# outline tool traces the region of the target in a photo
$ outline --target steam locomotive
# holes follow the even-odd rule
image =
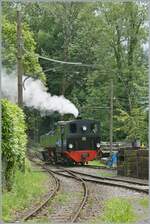
[[[59,121],[55,130],[51,131],[48,133],[40,137],[40,142],[44,149],[42,152],[43,158],[44,160],[54,164],[82,164],[82,165],[95,158],[96,158],[97,154],[100,149],[100,126],[98,122],[93,120],[87,120],[77,119],[79,120],[65,121]]]

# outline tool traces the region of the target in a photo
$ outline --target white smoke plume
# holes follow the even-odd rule
[[[43,113],[51,113],[56,111],[63,115],[64,114],[73,114],[76,118],[78,115],[78,110],[73,103],[72,103],[63,96],[58,96],[54,95],[52,96],[49,92],[48,94],[47,89],[44,85],[40,80],[35,80],[31,78],[30,78],[25,81],[24,85],[23,94],[23,98],[24,104],[28,107],[32,107],[42,112]],[[17,102],[17,80],[15,72],[8,75],[3,69],[2,74],[2,97],[6,97],[7,98],[11,101],[15,103]],[[24,80],[27,77],[23,77]]]

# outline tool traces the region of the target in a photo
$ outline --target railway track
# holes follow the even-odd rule
[[[56,176],[54,171],[50,169],[47,165],[45,165],[40,161],[35,161],[32,157],[32,159],[30,158],[31,161],[37,165],[40,166],[51,175],[54,181],[54,185],[55,185],[54,189],[46,198],[41,204],[31,211],[21,219],[22,222],[26,221],[32,218],[37,216],[41,210],[45,208],[46,207],[48,202],[54,197],[60,188],[60,181]],[[61,171],[64,172],[68,173],[71,177],[80,182],[83,188],[83,196],[80,203],[79,204],[73,211],[71,215],[70,215],[68,220],[66,220],[70,223],[75,223],[78,218],[82,209],[83,209],[87,201],[88,197],[88,189],[85,181],[80,177],[76,174],[69,170],[62,168]],[[60,219],[61,223],[63,221],[63,217],[61,221]],[[58,218],[57,216],[56,219]],[[59,218],[61,218],[60,216]]]
[[[84,176],[90,177],[96,179],[103,180],[107,180],[119,182],[123,182],[126,183],[139,185],[144,186],[148,186],[148,184],[139,182],[140,181],[135,181],[127,180],[116,177],[112,178],[114,177],[103,177],[95,175],[84,173],[77,171],[73,170],[74,173]]]
[[[93,175],[83,173],[71,170],[71,172],[77,175],[80,175],[84,181],[88,181],[93,183],[107,185],[117,187],[123,188],[136,191],[142,193],[148,194],[148,185],[142,184],[138,182],[132,181],[123,180],[119,179],[108,178],[95,176]],[[53,172],[59,175],[65,176],[68,177],[72,177],[67,174],[64,173],[64,170],[62,173],[61,169],[57,169],[59,170],[53,170]]]
[[[23,217],[21,221],[26,221],[32,218],[32,217],[36,216],[37,213],[44,208],[51,199],[55,196],[58,191],[60,187],[60,183],[59,179],[55,176],[53,172],[47,168],[46,167],[40,164],[40,166],[42,166],[42,168],[48,172],[52,177],[54,181],[54,187],[53,191],[49,194],[48,195],[44,201],[38,206],[30,212],[25,216]],[[35,163],[38,164],[39,166],[39,163]]]
[[[77,208],[73,213],[71,216],[70,220],[67,221],[71,221],[68,223],[72,223],[76,222],[79,216],[81,211],[84,207],[87,201],[88,197],[88,189],[86,183],[83,179],[73,172],[69,170],[65,169],[62,169],[63,171],[67,173],[72,177],[76,179],[76,180],[81,182],[83,189],[83,196],[79,206]]]
[[[65,222],[72,223],[76,222],[82,210],[86,204],[88,197],[88,189],[86,183],[86,182],[90,182],[103,185],[107,185],[117,187],[124,188],[142,193],[148,194],[148,185],[139,183],[139,182],[134,181],[124,180],[118,178],[116,179],[109,177],[101,177],[76,171],[75,170],[71,170],[67,168],[61,167],[57,167],[53,168],[48,166],[49,165],[44,165],[40,163],[36,162],[36,164],[42,166],[53,178],[55,182],[55,186],[56,186],[53,192],[49,194],[45,201],[39,206],[26,215],[21,221],[25,221],[34,217],[46,206],[49,200],[51,200],[58,190],[59,190],[60,186],[60,182],[56,175],[60,175],[68,178],[72,178],[76,180],[81,183],[83,190],[82,194],[83,196],[78,206],[78,201],[75,205],[75,208],[72,213],[68,215],[70,212],[68,208],[67,214],[62,215],[62,217],[56,214],[55,215],[54,219],[57,220],[58,218],[59,222],[67,223]],[[34,162],[36,161],[31,160]]]

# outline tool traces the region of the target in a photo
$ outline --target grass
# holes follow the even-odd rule
[[[98,173],[99,176],[104,177],[114,177],[115,175],[115,174],[107,172],[102,172]]]
[[[104,213],[102,217],[102,220],[107,223],[107,222],[112,223],[129,223],[135,221],[136,221],[137,217],[135,214],[131,204],[127,199],[123,198],[114,198],[105,202],[104,211]]]
[[[148,208],[149,206],[149,199],[147,197],[143,197],[143,198],[139,200],[139,204],[145,208]]]
[[[72,192],[67,192],[69,193],[60,193],[55,196],[53,200],[54,203],[56,204],[63,205],[66,203],[69,203],[71,199],[71,196]],[[48,209],[49,213],[52,213],[53,211],[53,206],[52,208],[51,203],[52,201],[49,201],[48,205],[49,205]]]
[[[114,224],[126,223],[127,224],[137,221],[138,217],[135,213],[131,203],[128,199],[122,198],[115,198],[117,197],[110,199],[104,202],[104,210],[103,214],[98,217],[94,219],[89,223],[93,224],[97,224],[101,223]]]
[[[70,202],[72,194],[72,192],[67,192],[69,193],[62,193],[55,196],[54,200],[55,202],[60,204],[63,205],[66,203]]]
[[[35,172],[29,172],[28,170],[24,173],[17,171],[15,179],[15,184],[14,182],[13,188],[11,192],[4,192],[3,195],[3,202],[2,206],[3,212],[3,221],[9,221],[14,219],[17,212],[21,211],[30,206],[33,202],[37,202],[40,195],[44,194],[45,193],[45,189],[44,182],[47,181],[47,175],[43,173]]]
[[[36,223],[40,224],[38,223],[45,224],[52,224],[48,217],[42,217],[38,218],[34,218],[33,222],[32,220],[28,220],[27,223],[32,224],[38,224]]]
[[[104,164],[98,160],[92,160],[94,161],[89,161],[88,164],[90,165],[101,166],[105,166],[105,164]]]

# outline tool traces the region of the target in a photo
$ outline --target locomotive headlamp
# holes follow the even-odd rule
[[[68,146],[71,150],[73,148],[73,144],[69,144]]]
[[[96,144],[97,148],[100,148],[100,143],[98,143]]]
[[[86,137],[82,137],[82,141],[86,141]]]
[[[83,131],[86,131],[87,129],[87,127],[86,126],[82,126]]]

